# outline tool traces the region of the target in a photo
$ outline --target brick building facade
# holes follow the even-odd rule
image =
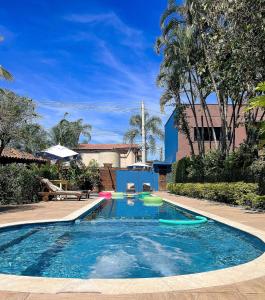
[[[188,140],[185,135],[176,128],[175,123],[175,110],[170,117],[165,125],[165,160],[171,163],[184,157],[190,155],[190,146]],[[200,134],[203,134],[204,138],[205,151],[215,148],[214,142],[212,134],[209,135],[208,129],[204,112],[202,110],[200,105],[195,105],[196,112],[196,116]],[[190,107],[186,108],[186,113],[190,129],[191,134],[191,138],[194,148],[195,154],[198,154],[198,145],[196,123],[192,111]],[[208,106],[212,119],[217,141],[220,139],[221,129],[221,122],[218,105],[214,104]],[[239,126],[235,130],[235,147],[237,147],[243,142],[246,137],[246,132],[244,124],[244,114],[242,107],[238,121]],[[231,119],[232,115],[232,106],[228,106],[227,117],[229,123]]]

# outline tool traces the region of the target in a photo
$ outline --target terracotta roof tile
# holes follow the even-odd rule
[[[30,153],[27,153],[27,152],[12,148],[5,148],[2,153],[0,157],[7,158],[16,159],[14,160],[32,161],[40,161],[44,162],[48,160],[46,160],[42,158],[37,157]]]

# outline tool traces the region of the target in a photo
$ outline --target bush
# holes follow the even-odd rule
[[[6,165],[0,165],[0,204],[19,204],[37,202],[38,200],[38,193],[41,188],[40,183],[34,171],[25,165],[21,164],[10,164]]]
[[[176,164],[175,171],[175,182],[186,182],[188,179],[188,174],[187,170],[190,164],[190,158],[188,157],[183,157],[183,158],[179,160]]]
[[[192,156],[189,164],[187,167],[188,176],[188,181],[193,182],[203,182],[204,180],[204,165],[203,158],[199,156]]]
[[[250,167],[250,172],[251,170],[252,175],[255,179],[259,186],[259,192],[261,195],[265,195],[265,160],[264,160],[260,158],[260,159],[255,160]]]
[[[264,200],[265,196],[257,196],[258,185],[253,183],[235,182],[237,183],[227,183],[225,182],[223,183],[170,183],[167,187],[170,192],[175,194],[204,199],[215,201],[222,202],[235,205],[244,205],[253,208],[262,208],[264,204]]]
[[[193,156],[190,158],[184,158],[178,161],[176,167],[176,171],[175,182],[229,182],[233,181],[235,182],[240,181],[255,182],[264,181],[265,175],[265,167],[261,167],[261,159],[258,159],[257,149],[246,144],[242,144],[239,148],[225,157],[219,150],[213,150],[208,152],[203,156]],[[263,171],[264,177],[257,177],[257,173],[251,170],[252,166],[257,160],[259,163],[259,173],[260,175]]]
[[[265,210],[265,195],[261,196],[259,195],[255,197],[252,201],[252,207],[257,209],[261,209]]]
[[[59,169],[57,165],[46,164],[44,165],[40,165],[42,166],[36,165],[31,165],[31,169],[34,171],[37,176],[49,179],[50,180],[55,180],[60,178],[59,173]]]
[[[69,165],[64,167],[65,166],[55,164],[53,165],[47,164],[41,167],[35,166],[31,166],[37,176],[43,177],[52,180],[61,179],[68,180],[72,189],[76,190],[79,189],[83,190],[92,189],[99,184],[99,171],[97,162],[95,160],[91,160],[88,166],[85,166],[81,161],[77,161],[73,160],[75,161],[71,161]]]

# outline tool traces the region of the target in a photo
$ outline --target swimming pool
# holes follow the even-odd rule
[[[170,226],[159,224],[157,219],[187,219],[194,218],[195,214],[165,202],[159,207],[148,207],[139,199],[123,199],[121,200],[106,200],[99,205],[91,212],[74,222],[57,223],[42,225],[30,225],[4,229],[0,233],[0,273],[23,275],[66,278],[130,278],[159,277],[210,271],[238,265],[254,259],[261,255],[264,251],[264,243],[254,236],[212,220],[205,224],[190,226]]]

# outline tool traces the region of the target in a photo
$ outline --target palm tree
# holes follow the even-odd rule
[[[164,88],[164,92],[161,96],[160,101],[160,107],[162,112],[167,104],[175,106],[176,113],[176,117],[175,121],[178,128],[186,137],[189,143],[191,155],[195,153],[189,125],[186,115],[186,108],[190,107],[192,112],[198,139],[198,146],[199,154],[203,155],[205,151],[204,138],[200,133],[199,128],[199,122],[195,106],[199,99],[206,123],[209,136],[212,134],[214,141],[215,148],[218,147],[212,119],[206,100],[211,91],[208,82],[208,74],[206,70],[201,74],[198,70],[202,69],[205,63],[202,57],[202,50],[199,42],[197,33],[192,26],[190,12],[190,1],[186,1],[186,6],[179,5],[173,0],[168,0],[168,7],[162,15],[160,22],[162,34],[157,40],[155,47],[158,54],[163,53],[164,56],[157,79],[157,86]],[[185,101],[180,99],[185,94]]]
[[[88,139],[86,140],[91,140],[91,132],[92,126],[88,124],[83,124],[83,119],[79,119],[75,121],[70,121],[66,119],[68,113],[65,113],[64,117],[63,118],[58,124],[54,126],[51,130],[52,141],[56,144],[60,144],[67,147],[71,148],[77,146],[81,135],[82,135]]]
[[[7,80],[12,80],[13,78],[12,74],[10,73],[0,65],[0,78],[3,78]],[[1,43],[4,39],[4,37],[2,36],[0,36],[0,41]]]
[[[150,153],[155,153],[157,149],[156,144],[157,139],[163,140],[162,139],[164,138],[164,134],[161,128],[162,124],[162,121],[160,117],[156,116],[150,116],[148,112],[145,112],[145,134],[146,132],[144,139],[145,139],[146,147]],[[141,132],[142,124],[142,119],[140,114],[132,115],[129,122],[130,126],[129,130],[124,134],[124,142],[129,143],[135,143],[136,139],[140,137],[142,137],[142,130]]]

